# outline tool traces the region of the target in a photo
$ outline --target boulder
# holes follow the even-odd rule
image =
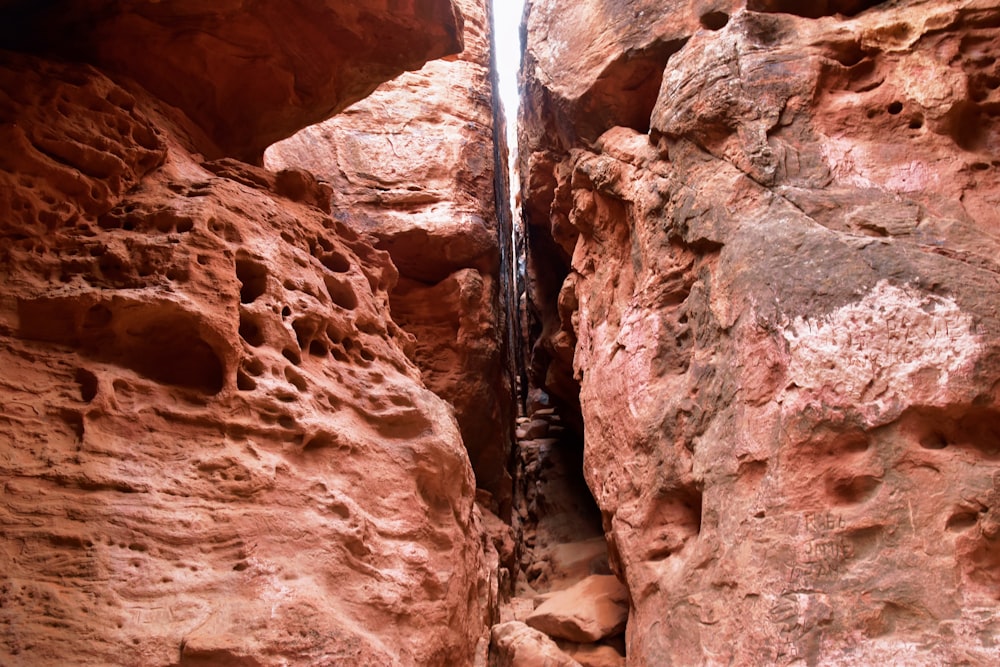
[[[493,626],[489,667],[580,667],[580,663],[574,660],[562,651],[550,637],[518,621],[511,621]]]
[[[600,644],[579,644],[567,642],[557,642],[561,649],[584,667],[625,667],[625,656],[612,646]]]
[[[525,621],[528,625],[543,632],[552,637],[579,643],[592,643],[623,632],[628,616],[628,590],[614,575],[592,575],[578,582],[569,588],[551,593],[545,600]]]

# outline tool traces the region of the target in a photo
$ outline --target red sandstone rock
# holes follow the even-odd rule
[[[586,578],[567,589],[553,593],[527,618],[526,623],[552,637],[580,643],[592,643],[623,632],[628,614],[627,589],[612,575],[595,575]]]
[[[309,124],[321,121],[369,94],[378,84],[433,59],[462,50],[461,16],[449,0],[395,3],[374,0],[299,2],[228,0],[208,3],[87,0],[57,3],[16,0],[3,3],[4,18],[0,32],[0,48],[59,56],[90,63],[136,80],[157,97],[183,110],[208,136],[196,146],[208,157],[230,156],[259,162],[265,147]]]
[[[545,438],[548,433],[549,426],[547,421],[539,419],[534,419],[523,426],[519,437],[529,440]]]
[[[512,621],[492,627],[492,650],[490,656],[490,667],[581,667],[579,663],[560,650],[554,641],[544,634],[518,621]]]
[[[506,173],[496,173],[496,165],[507,162],[503,130],[491,76],[488,6],[484,0],[464,0],[456,3],[465,17],[464,50],[456,59],[436,61],[381,86],[374,94],[332,119],[304,130],[268,149],[265,164],[274,169],[292,166],[306,168],[334,186],[336,202],[351,227],[371,236],[376,247],[389,252],[402,277],[391,295],[392,316],[416,341],[412,358],[421,369],[426,385],[453,405],[480,486],[491,493],[501,516],[509,519],[511,491],[509,464],[513,414],[513,385],[506,334],[514,319],[501,305],[501,291],[508,288],[509,262],[501,262],[504,240],[511,238],[506,213],[496,205],[506,206]]]
[[[793,3],[720,3],[578,3],[538,0],[529,9],[525,82],[529,95],[520,151],[536,313],[540,316],[532,377],[569,405],[578,386],[586,439],[585,471],[608,528],[612,562],[630,589],[629,664],[867,665],[894,660],[916,665],[996,663],[1000,569],[995,531],[1000,470],[1000,319],[996,310],[1000,248],[1000,163],[996,161],[1000,11],[991,2]],[[657,96],[605,74],[631,47],[659,41],[673,45]],[[649,118],[589,114],[586,100],[612,95],[610,110],[642,107]]]
[[[389,258],[329,214],[329,191],[304,172],[273,173],[231,160],[204,162],[186,150],[185,119],[137,89],[128,91],[91,68],[5,54],[0,69],[0,363],[0,624],[0,664],[91,665],[471,664],[498,588],[483,553],[483,533],[474,506],[473,475],[450,407],[421,384],[419,372],[402,351],[409,339],[389,317],[389,295],[398,275]]]
[[[590,497],[582,476],[582,454],[573,438],[565,439],[552,439],[519,441],[519,455],[516,526],[521,535],[522,542],[520,575],[515,590],[521,596],[567,587],[592,574],[608,574],[607,549],[602,530],[600,513]]]
[[[625,657],[612,646],[588,644],[572,644],[568,642],[557,642],[561,649],[583,667],[625,667]]]

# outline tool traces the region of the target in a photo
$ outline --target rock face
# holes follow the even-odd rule
[[[330,208],[330,188],[303,171],[269,172],[229,158],[207,161],[200,154],[207,129],[213,141],[241,156],[291,128],[260,113],[267,130],[249,128],[241,139],[213,130],[239,120],[223,115],[191,119],[134,85],[86,66],[4,51],[0,60],[0,314],[0,625],[0,663],[7,665],[99,665],[470,664],[485,630],[490,583],[474,501],[474,479],[451,408],[426,388],[404,352],[411,340],[389,317],[389,298],[398,276],[388,254],[369,245]],[[392,50],[409,63],[449,52],[450,3],[421,2],[348,9],[373,32],[410,14],[437,30],[413,38],[426,48],[399,39]],[[122,3],[127,14],[94,26],[96,36],[143,15],[142,25],[191,26],[158,19],[186,4]],[[276,34],[315,20],[288,3],[253,3]],[[349,85],[352,97],[377,84],[387,65],[378,60],[358,66],[369,78]],[[119,48],[155,49],[156,39],[142,31],[115,33]],[[300,95],[322,97],[328,110],[343,102],[301,80]],[[296,58],[323,59],[303,40],[284,42]],[[219,85],[219,100],[228,114],[241,105]],[[350,71],[351,64],[325,61],[323,71]],[[219,12],[237,12],[244,3],[213,4]],[[192,95],[209,93],[188,80]],[[262,84],[274,70],[263,63]],[[156,90],[156,76],[139,81]]]
[[[911,665],[992,664],[1000,659],[994,639],[1000,629],[1000,319],[996,300],[1000,269],[1000,143],[1000,9],[988,2],[603,2],[530,1],[523,79],[527,98],[520,134],[533,335],[532,381],[568,407],[579,398],[585,434],[585,474],[605,519],[613,566],[627,586],[631,603],[627,632],[628,664],[867,665],[894,659]]]
[[[84,0],[40,2],[33,0],[8,0],[0,4],[5,19],[0,30],[0,47],[85,62],[136,80],[160,99],[183,110],[205,133],[196,148],[210,158],[229,156],[256,163],[267,146],[309,124],[320,122],[370,93],[378,84],[437,57],[462,51],[462,20],[450,0],[387,3],[383,0],[295,2],[236,0],[212,2],[149,2],[138,0]]]
[[[308,169],[331,184],[345,223],[369,236],[376,247],[388,251],[401,276],[391,296],[393,318],[416,340],[412,355],[428,387],[453,404],[479,486],[494,495],[497,510],[509,521],[511,492],[509,463],[514,416],[511,348],[505,335],[514,325],[513,311],[505,311],[501,294],[508,292],[510,225],[506,176],[506,147],[491,61],[489,8],[485,0],[462,0],[456,3],[464,16],[464,51],[455,59],[436,61],[387,83],[347,111],[269,148],[264,159],[270,168],[298,167]]]

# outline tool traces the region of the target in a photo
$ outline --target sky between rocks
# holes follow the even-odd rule
[[[517,73],[519,67],[521,50],[519,31],[519,26],[523,9],[523,0],[493,0],[496,59],[500,83],[499,90],[507,121],[508,144],[512,151],[516,145],[516,123],[518,102]]]

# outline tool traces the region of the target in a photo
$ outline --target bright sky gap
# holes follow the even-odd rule
[[[495,43],[495,56],[499,79],[499,93],[507,121],[508,145],[513,155],[516,148],[516,132],[517,112],[519,101],[517,79],[521,55],[520,32],[519,27],[523,9],[523,0],[493,0],[493,11]]]

